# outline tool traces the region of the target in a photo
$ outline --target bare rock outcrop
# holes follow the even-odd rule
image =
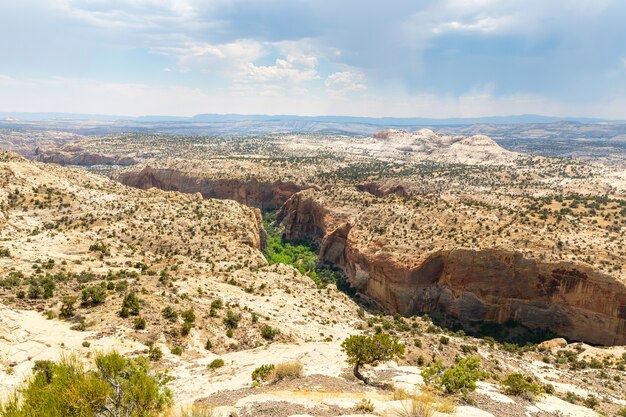
[[[261,209],[277,209],[295,193],[309,187],[307,187],[290,182],[275,181],[271,182],[259,181],[254,178],[246,179],[222,178],[213,178],[205,176],[198,172],[191,172],[168,168],[154,168],[147,165],[140,169],[132,169],[114,173],[113,179],[126,185],[142,189],[157,188],[168,191],[178,191],[188,193],[199,193],[205,198],[230,199],[249,206]]]
[[[353,216],[325,207],[309,193],[305,192],[293,196],[283,207],[278,218],[286,235],[291,238],[312,237],[320,242],[320,258],[342,268],[351,284],[361,293],[376,301],[388,310],[406,315],[436,312],[451,316],[468,323],[485,322],[503,323],[514,321],[529,328],[545,329],[575,340],[608,345],[626,343],[626,287],[622,282],[583,263],[571,262],[551,262],[527,257],[514,250],[495,248],[470,249],[460,247],[422,251],[409,261],[372,243],[364,243],[362,230],[355,234],[355,225],[360,221],[358,215]]]

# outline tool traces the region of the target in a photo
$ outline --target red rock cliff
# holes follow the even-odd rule
[[[467,322],[483,321],[501,323],[513,320],[527,327],[547,329],[575,340],[601,344],[626,344],[626,288],[624,284],[582,263],[561,262],[553,263],[526,258],[516,251],[496,249],[470,249],[458,248],[421,254],[418,260],[408,265],[384,250],[374,250],[356,240],[349,217],[340,213],[336,215],[305,193],[293,195],[282,208],[278,218],[287,236],[291,238],[300,238],[306,235],[317,239],[321,245],[320,258],[335,264],[343,269],[352,285],[361,293],[375,300],[388,310],[406,315],[439,311]]]
[[[277,209],[295,193],[307,187],[301,186],[291,182],[261,182],[254,179],[247,180],[233,179],[216,179],[205,177],[200,174],[172,169],[161,169],[147,166],[140,170],[129,170],[115,173],[112,178],[122,183],[137,188],[148,189],[153,187],[169,191],[177,191],[189,193],[199,193],[205,198],[230,199],[246,205],[263,209]]]

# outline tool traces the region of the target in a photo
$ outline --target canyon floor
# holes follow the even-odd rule
[[[3,138],[11,138],[12,152],[0,153],[0,392],[5,398],[28,378],[36,361],[75,354],[91,367],[94,353],[114,349],[129,356],[150,355],[154,369],[168,372],[176,406],[203,405],[217,416],[402,416],[421,415],[492,416],[574,416],[625,415],[626,317],[626,176],[621,165],[538,156],[505,150],[488,137],[447,135],[425,129],[414,132],[392,130],[365,137],[300,134],[225,137],[183,136],[141,133],[88,136],[62,132],[27,133],[2,131]],[[350,335],[382,333],[397,337],[405,346],[404,356],[363,368],[366,374],[389,385],[385,388],[366,385],[354,377],[340,344]],[[452,394],[423,379],[423,372],[438,361],[447,368],[468,357],[479,357],[484,376],[470,392]],[[502,383],[511,374],[523,374],[543,389],[537,395],[508,395]],[[301,368],[296,373],[255,382],[250,374],[263,365]]]

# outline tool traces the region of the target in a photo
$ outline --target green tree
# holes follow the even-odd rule
[[[34,368],[35,374],[20,391],[11,397],[0,408],[0,417],[156,417],[171,401],[171,394],[166,385],[169,379],[159,375],[154,375],[149,372],[149,361],[145,358],[129,359],[115,353],[99,354],[96,358],[97,370],[90,372],[85,370],[80,360],[74,356],[65,357],[58,363],[47,361],[39,361]]]
[[[139,315],[140,308],[141,308],[139,300],[135,292],[128,292],[123,300],[122,307],[120,314],[121,317],[128,317],[128,315],[132,315],[136,316]]]
[[[377,385],[381,385],[360,374],[360,367],[364,365],[371,365],[377,362],[387,361],[397,356],[401,356],[404,352],[404,345],[399,342],[397,338],[384,333],[380,333],[372,336],[356,335],[351,336],[342,342],[341,347],[348,357],[348,363],[353,366],[353,372],[355,376],[366,384]]]

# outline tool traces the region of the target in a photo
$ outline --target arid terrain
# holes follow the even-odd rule
[[[621,158],[568,151],[566,155],[537,152],[537,140],[505,148],[478,126],[464,129],[387,129],[364,136],[317,133],[278,133],[218,136],[147,132],[92,134],[47,126],[38,128],[1,129],[0,185],[0,393],[6,397],[28,377],[36,361],[75,353],[89,366],[95,352],[115,349],[129,356],[148,355],[154,367],[174,377],[169,384],[176,406],[203,405],[216,416],[554,416],[626,416],[626,166]],[[387,386],[367,385],[355,378],[341,343],[351,335],[391,334],[405,346],[405,354],[366,367],[363,372]],[[430,375],[477,357],[484,372],[474,389],[445,389]],[[519,373],[534,390],[513,391],[505,381]],[[262,365],[276,366],[270,377],[254,380],[250,375]]]

